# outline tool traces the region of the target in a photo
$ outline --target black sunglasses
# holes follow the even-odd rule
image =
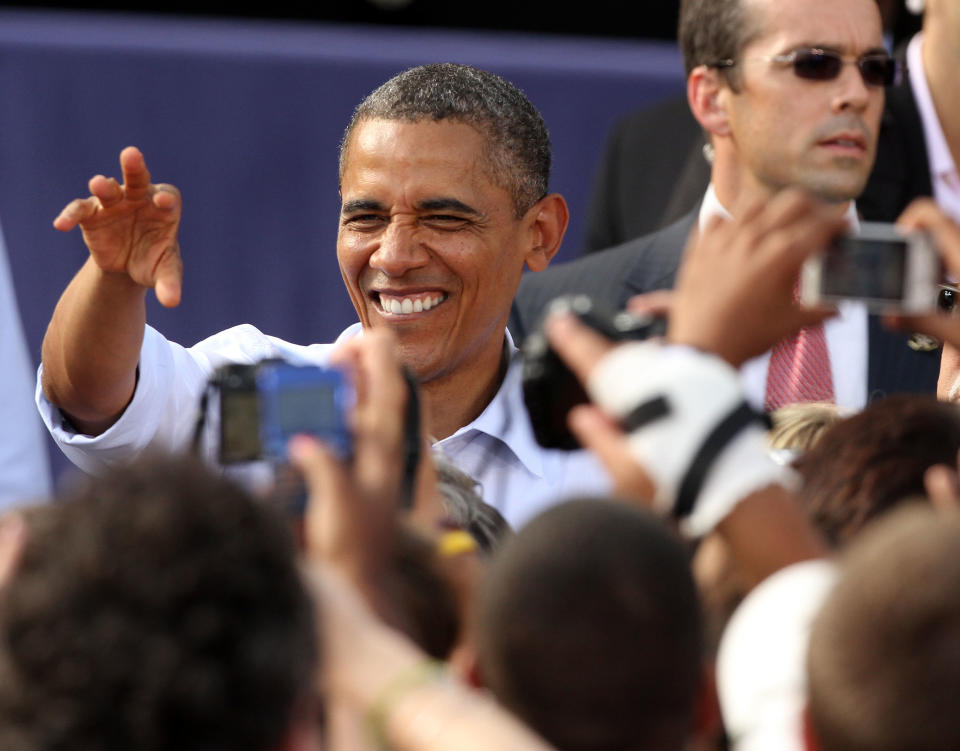
[[[870,52],[858,58],[847,58],[835,51],[812,48],[803,48],[784,54],[758,58],[767,61],[792,65],[795,75],[804,79],[821,81],[832,80],[839,76],[844,64],[849,63],[855,64],[859,70],[865,84],[875,86],[889,86],[898,83],[902,76],[902,65],[899,61],[882,52]],[[733,67],[737,62],[732,59],[725,59],[715,63],[709,67],[724,68]]]

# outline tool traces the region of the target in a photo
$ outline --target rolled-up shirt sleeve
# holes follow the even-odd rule
[[[189,445],[197,422],[200,400],[212,373],[226,363],[254,363],[266,358],[282,356],[317,361],[325,361],[329,345],[299,347],[265,335],[253,326],[244,324],[216,334],[189,348],[171,342],[150,326],[146,326],[138,368],[138,378],[133,398],[118,421],[102,434],[91,436],[77,432],[59,409],[45,398],[41,386],[42,364],[38,372],[36,402],[45,425],[66,456],[81,469],[90,473],[98,473],[115,464],[128,461],[146,449],[181,450]]]
[[[200,352],[195,353],[167,340],[152,328],[147,325],[141,350],[137,382],[133,398],[118,421],[100,435],[92,436],[77,432],[60,410],[46,399],[41,388],[42,363],[38,372],[36,402],[44,423],[59,446],[71,461],[86,472],[97,473],[119,462],[128,461],[148,447],[171,450],[183,446],[188,442],[197,413],[199,401],[211,371],[209,359]]]

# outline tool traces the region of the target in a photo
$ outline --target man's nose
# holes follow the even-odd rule
[[[857,64],[848,64],[843,66],[836,83],[837,87],[834,100],[834,111],[841,112],[847,110],[862,111],[867,107],[873,97],[883,97],[883,87],[870,85],[865,82]]]
[[[368,261],[370,267],[381,271],[391,277],[400,277],[409,270],[427,265],[429,259],[429,253],[423,244],[416,227],[408,222],[391,220],[378,239],[378,245]]]

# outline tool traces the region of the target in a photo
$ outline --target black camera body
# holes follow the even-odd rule
[[[538,443],[543,447],[570,450],[582,448],[567,426],[567,415],[572,407],[588,402],[587,394],[577,378],[550,346],[541,322],[537,329],[529,335],[522,345],[523,363],[523,387],[524,399]],[[635,341],[663,335],[666,329],[665,319],[648,315],[639,315],[624,311],[617,312],[599,305],[586,295],[571,295],[557,298],[548,305],[544,319],[552,312],[572,312],[583,323],[613,341]]]

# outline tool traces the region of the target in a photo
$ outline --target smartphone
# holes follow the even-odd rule
[[[804,265],[801,276],[800,299],[804,305],[813,305],[848,300],[859,300],[872,312],[897,311],[908,313],[930,312],[936,309],[943,269],[939,255],[929,235],[923,232],[906,232],[892,224],[864,222],[857,234],[841,235],[835,238],[824,252],[809,259]]]

